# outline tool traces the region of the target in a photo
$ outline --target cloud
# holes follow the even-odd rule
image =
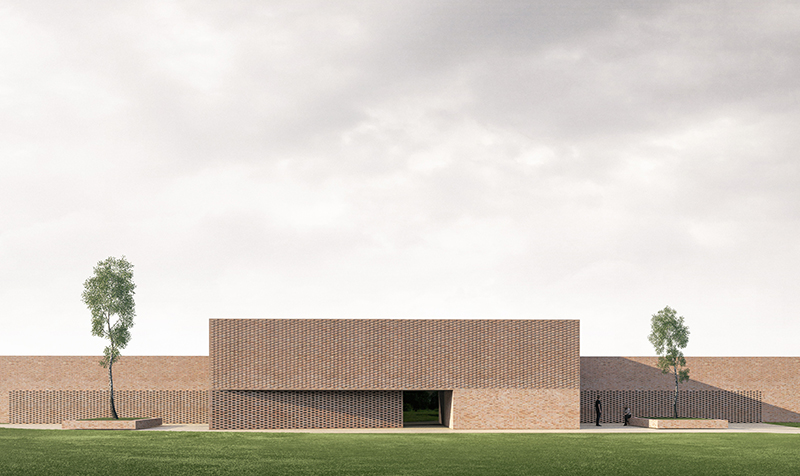
[[[10,353],[85,353],[83,336],[80,285],[99,259],[126,254],[136,266],[139,312],[132,353],[205,353],[205,319],[212,317],[491,317],[582,318],[584,354],[649,354],[645,338],[619,341],[616,329],[645,327],[651,314],[669,303],[696,323],[699,354],[735,354],[758,332],[751,317],[758,314],[765,329],[792,330],[791,309],[798,303],[791,285],[800,256],[797,246],[800,166],[793,156],[798,148],[796,107],[800,8],[783,2],[731,6],[725,3],[611,2],[589,7],[583,2],[269,2],[104,4],[90,8],[47,2],[12,3],[0,17],[0,222],[0,317],[14,322],[14,336],[0,343]],[[31,343],[33,332],[19,320],[59,330],[45,347]],[[793,353],[790,343],[746,347],[753,353]],[[164,334],[193,333],[176,344]]]

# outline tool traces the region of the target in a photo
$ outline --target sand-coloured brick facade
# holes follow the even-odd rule
[[[683,418],[700,418],[723,419],[732,423],[753,423],[762,422],[762,404],[760,391],[747,390],[741,391],[717,390],[680,390],[677,404],[679,416]],[[657,418],[668,418],[674,416],[673,400],[674,390],[581,390],[581,423],[595,422],[594,402],[598,398],[602,401],[603,409],[601,423],[622,422],[624,409],[627,406],[631,408],[633,415]]]
[[[454,429],[553,429],[576,428],[579,420],[580,411],[576,403],[579,397],[579,391],[575,389],[462,389],[453,391],[452,418],[450,427]]]
[[[731,421],[800,422],[800,357],[687,357],[687,366],[690,370],[690,381],[680,384],[679,411],[688,416],[731,419]],[[674,390],[674,377],[663,374],[657,367],[657,357],[581,357],[581,377],[582,421],[593,421],[593,409],[587,402],[593,399],[595,394],[606,395],[606,413],[601,421],[621,421],[621,406],[638,398],[642,403],[660,401],[656,407],[638,410],[652,412],[659,407],[662,414],[641,416],[670,416],[663,410],[665,401],[670,402],[666,408],[671,408],[671,394]]]
[[[83,415],[97,408],[96,398],[89,393],[79,394],[62,394],[58,397],[46,391],[108,391],[108,371],[99,365],[100,356],[0,356],[0,422],[10,422],[10,391],[39,391],[27,407],[33,420],[40,421],[46,413],[50,419],[58,419],[55,408],[73,408],[72,413]],[[191,415],[189,423],[198,421],[198,396],[206,395],[209,388],[208,356],[124,356],[114,367],[115,390],[141,392],[137,395],[130,394],[131,402],[138,402],[139,408],[148,408],[158,401],[163,401],[165,415]],[[173,393],[140,393],[146,391],[195,391],[178,396]],[[51,410],[45,410],[42,402],[50,401]],[[182,409],[178,407],[183,400],[187,405]],[[207,395],[204,400],[207,413]]]
[[[429,320],[352,319],[342,320],[318,319],[211,319],[210,324],[211,387],[213,392],[249,391],[246,398],[238,398],[235,409],[228,408],[233,403],[217,398],[212,399],[211,414],[212,428],[226,428],[216,414],[232,415],[223,421],[247,421],[246,415],[261,412],[255,406],[277,399],[288,401],[295,399],[298,391],[315,391],[318,399],[332,399],[327,403],[343,414],[359,412],[356,397],[363,391],[450,390],[450,426],[457,428],[570,428],[579,426],[579,322],[574,320]],[[297,411],[290,421],[281,420],[281,424],[303,429],[311,425],[305,413]],[[391,408],[392,414],[379,416],[383,420],[402,421],[402,407]],[[270,428],[272,424],[259,417],[250,427]]]
[[[74,420],[111,417],[109,390],[11,390],[9,394],[9,423],[40,423],[47,424],[60,423],[66,420]],[[119,418],[133,418],[157,415],[167,424],[204,424],[208,422],[208,390],[115,390],[115,404]]]
[[[210,427],[216,429],[248,429],[259,428],[282,429],[346,428],[403,428],[402,404],[403,405],[402,391],[312,391],[308,390],[290,391],[215,390],[211,392],[212,406],[215,410],[211,415]]]
[[[419,390],[464,388],[577,389],[579,385],[579,323],[575,320],[425,320],[359,319],[210,319],[210,349],[212,389],[261,390]]]
[[[656,357],[578,357],[579,321],[449,320],[211,320],[210,356],[125,356],[115,367],[115,386],[122,416],[157,416],[167,423],[210,423],[212,428],[316,428],[320,427],[387,428],[402,426],[402,390],[439,390],[442,422],[455,429],[552,428],[576,428],[579,421],[593,421],[593,399],[600,395],[604,405],[603,422],[621,422],[623,405],[630,405],[639,416],[670,416],[674,380],[656,368]],[[687,357],[691,380],[681,385],[679,409],[683,417],[722,418],[734,422],[773,421],[800,421],[800,357]],[[56,423],[65,419],[107,416],[107,370],[98,365],[99,356],[0,356],[0,423]]]
[[[635,417],[631,417],[629,423],[631,426],[635,426],[647,428],[662,429],[723,429],[728,428],[729,421],[724,419],[702,419],[694,420],[680,419],[676,420],[672,419],[661,420],[657,419],[648,419]]]

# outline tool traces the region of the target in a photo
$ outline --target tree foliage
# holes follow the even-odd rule
[[[672,372],[675,379],[674,415],[677,419],[677,399],[679,383],[689,380],[689,369],[685,367],[686,361],[682,351],[688,344],[689,334],[689,329],[684,323],[684,317],[678,317],[675,310],[668,306],[651,317],[651,332],[648,339],[654,347],[658,357],[658,366],[664,374]]]
[[[85,281],[82,299],[89,309],[92,316],[92,335],[107,339],[109,343],[104,350],[104,357],[99,363],[104,367],[109,369],[109,380],[111,395],[111,407],[112,415],[117,418],[116,410],[114,404],[112,367],[120,358],[120,351],[126,347],[131,337],[130,331],[135,315],[135,305],[134,301],[135,287],[133,280],[133,266],[124,256],[118,259],[111,257],[97,263],[92,276]]]
[[[437,409],[439,404],[437,391],[403,391],[404,409],[407,405],[411,411],[427,410],[428,409],[432,410]]]

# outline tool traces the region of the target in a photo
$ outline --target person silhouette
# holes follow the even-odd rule
[[[598,396],[594,404],[596,416],[596,426],[601,426],[600,424],[600,420],[602,412],[602,404]]]

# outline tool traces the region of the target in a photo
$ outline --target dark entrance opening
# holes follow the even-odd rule
[[[403,391],[403,420],[404,426],[425,425],[438,425],[442,423],[440,411],[440,391]]]

